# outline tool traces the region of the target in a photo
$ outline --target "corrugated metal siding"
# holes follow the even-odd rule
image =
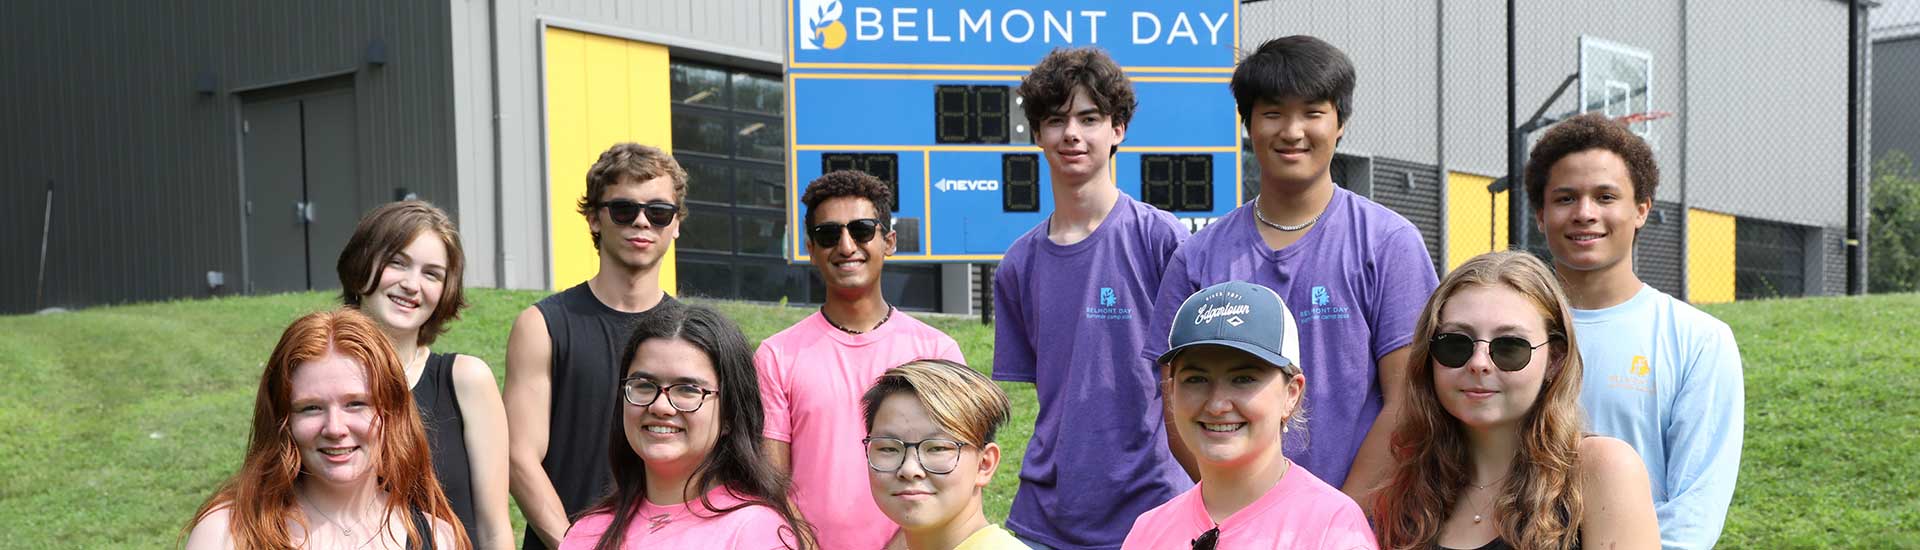
[[[675,57],[692,57],[711,62],[750,62],[753,69],[777,71],[785,50],[783,3],[765,0],[652,0],[641,2],[618,0],[497,0],[490,33],[498,41],[497,88],[499,107],[499,203],[496,235],[468,235],[472,238],[496,239],[501,260],[499,286],[514,288],[543,288],[547,287],[544,200],[545,173],[542,152],[541,68],[539,54],[539,23],[544,20],[590,32],[608,32],[666,44]],[[461,74],[460,87],[494,87],[494,74],[476,71]],[[484,171],[462,175],[462,189],[497,188]],[[481,22],[470,16],[454,20],[455,25],[477,25]],[[495,215],[490,211],[474,211],[467,215]],[[475,5],[464,9],[484,11]],[[460,55],[484,55],[480,51]]]
[[[1440,170],[1434,166],[1394,159],[1376,157],[1373,164],[1372,199],[1405,217],[1418,229],[1432,259],[1436,274],[1444,270],[1444,252],[1441,247],[1440,238],[1444,215],[1441,203]]]
[[[1847,251],[1845,243],[1846,228],[1842,226],[1825,228],[1821,231],[1822,269],[1823,281],[1820,292],[1825,295],[1844,295],[1847,291]]]
[[[1683,246],[1684,238],[1683,223],[1684,210],[1678,203],[1656,201],[1648,220],[1638,234],[1634,258],[1635,273],[1642,281],[1667,294],[1678,297],[1684,297]]]
[[[206,295],[205,272],[224,271],[227,293],[243,287],[237,132],[238,97],[225,91],[244,86],[297,80],[360,67],[369,37],[388,41],[389,64],[359,71],[354,89],[360,115],[358,180],[367,189],[388,190],[364,195],[390,199],[392,187],[404,187],[454,208],[449,152],[446,5],[434,3],[392,3],[373,0],[320,4],[229,0],[186,4],[121,2],[106,5],[32,2],[9,3],[0,30],[7,37],[0,77],[9,85],[8,112],[0,147],[8,151],[0,178],[10,182],[0,212],[8,236],[0,245],[0,256],[32,260],[0,262],[0,312],[32,310],[46,181],[53,180],[56,190],[43,305],[73,306]],[[221,94],[205,95],[195,92],[195,74],[215,74]]]

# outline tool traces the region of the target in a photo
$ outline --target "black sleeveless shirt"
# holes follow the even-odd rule
[[[619,412],[617,392],[618,381],[626,369],[618,362],[636,321],[679,305],[671,296],[664,295],[660,303],[648,311],[637,313],[618,312],[599,301],[584,282],[534,304],[543,315],[552,347],[550,370],[550,412],[547,450],[542,465],[552,483],[570,521],[605,495],[612,482],[608,456],[610,424]],[[547,548],[532,529],[526,531],[523,549],[542,550]]]
[[[464,422],[452,376],[452,369],[457,354],[432,353],[412,391],[430,447],[432,464],[437,478],[456,515],[461,521],[470,540],[478,541],[471,467],[464,437]]]

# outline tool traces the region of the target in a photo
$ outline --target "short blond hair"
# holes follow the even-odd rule
[[[982,447],[993,442],[997,431],[1010,418],[1010,401],[1006,394],[991,380],[969,367],[944,359],[920,359],[887,370],[862,397],[866,430],[871,433],[878,410],[885,399],[896,394],[912,395],[919,399],[942,430],[969,443]]]

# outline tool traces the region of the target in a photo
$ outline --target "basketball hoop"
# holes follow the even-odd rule
[[[1662,119],[1670,117],[1673,113],[1666,111],[1650,111],[1630,114],[1615,118],[1615,120],[1628,125]]]

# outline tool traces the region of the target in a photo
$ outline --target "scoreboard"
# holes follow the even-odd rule
[[[893,188],[892,219],[899,236],[897,252],[888,261],[950,262],[997,261],[1016,238],[1043,221],[1053,208],[1048,171],[1025,118],[1017,85],[1030,68],[1054,48],[1093,46],[1106,50],[1130,77],[1139,105],[1111,166],[1120,191],[1171,213],[1197,228],[1240,204],[1240,130],[1228,83],[1236,58],[1238,1],[1079,0],[788,0],[786,99],[788,226],[785,248],[793,261],[807,261],[801,199],[807,183],[828,171],[850,169],[871,173]]]

